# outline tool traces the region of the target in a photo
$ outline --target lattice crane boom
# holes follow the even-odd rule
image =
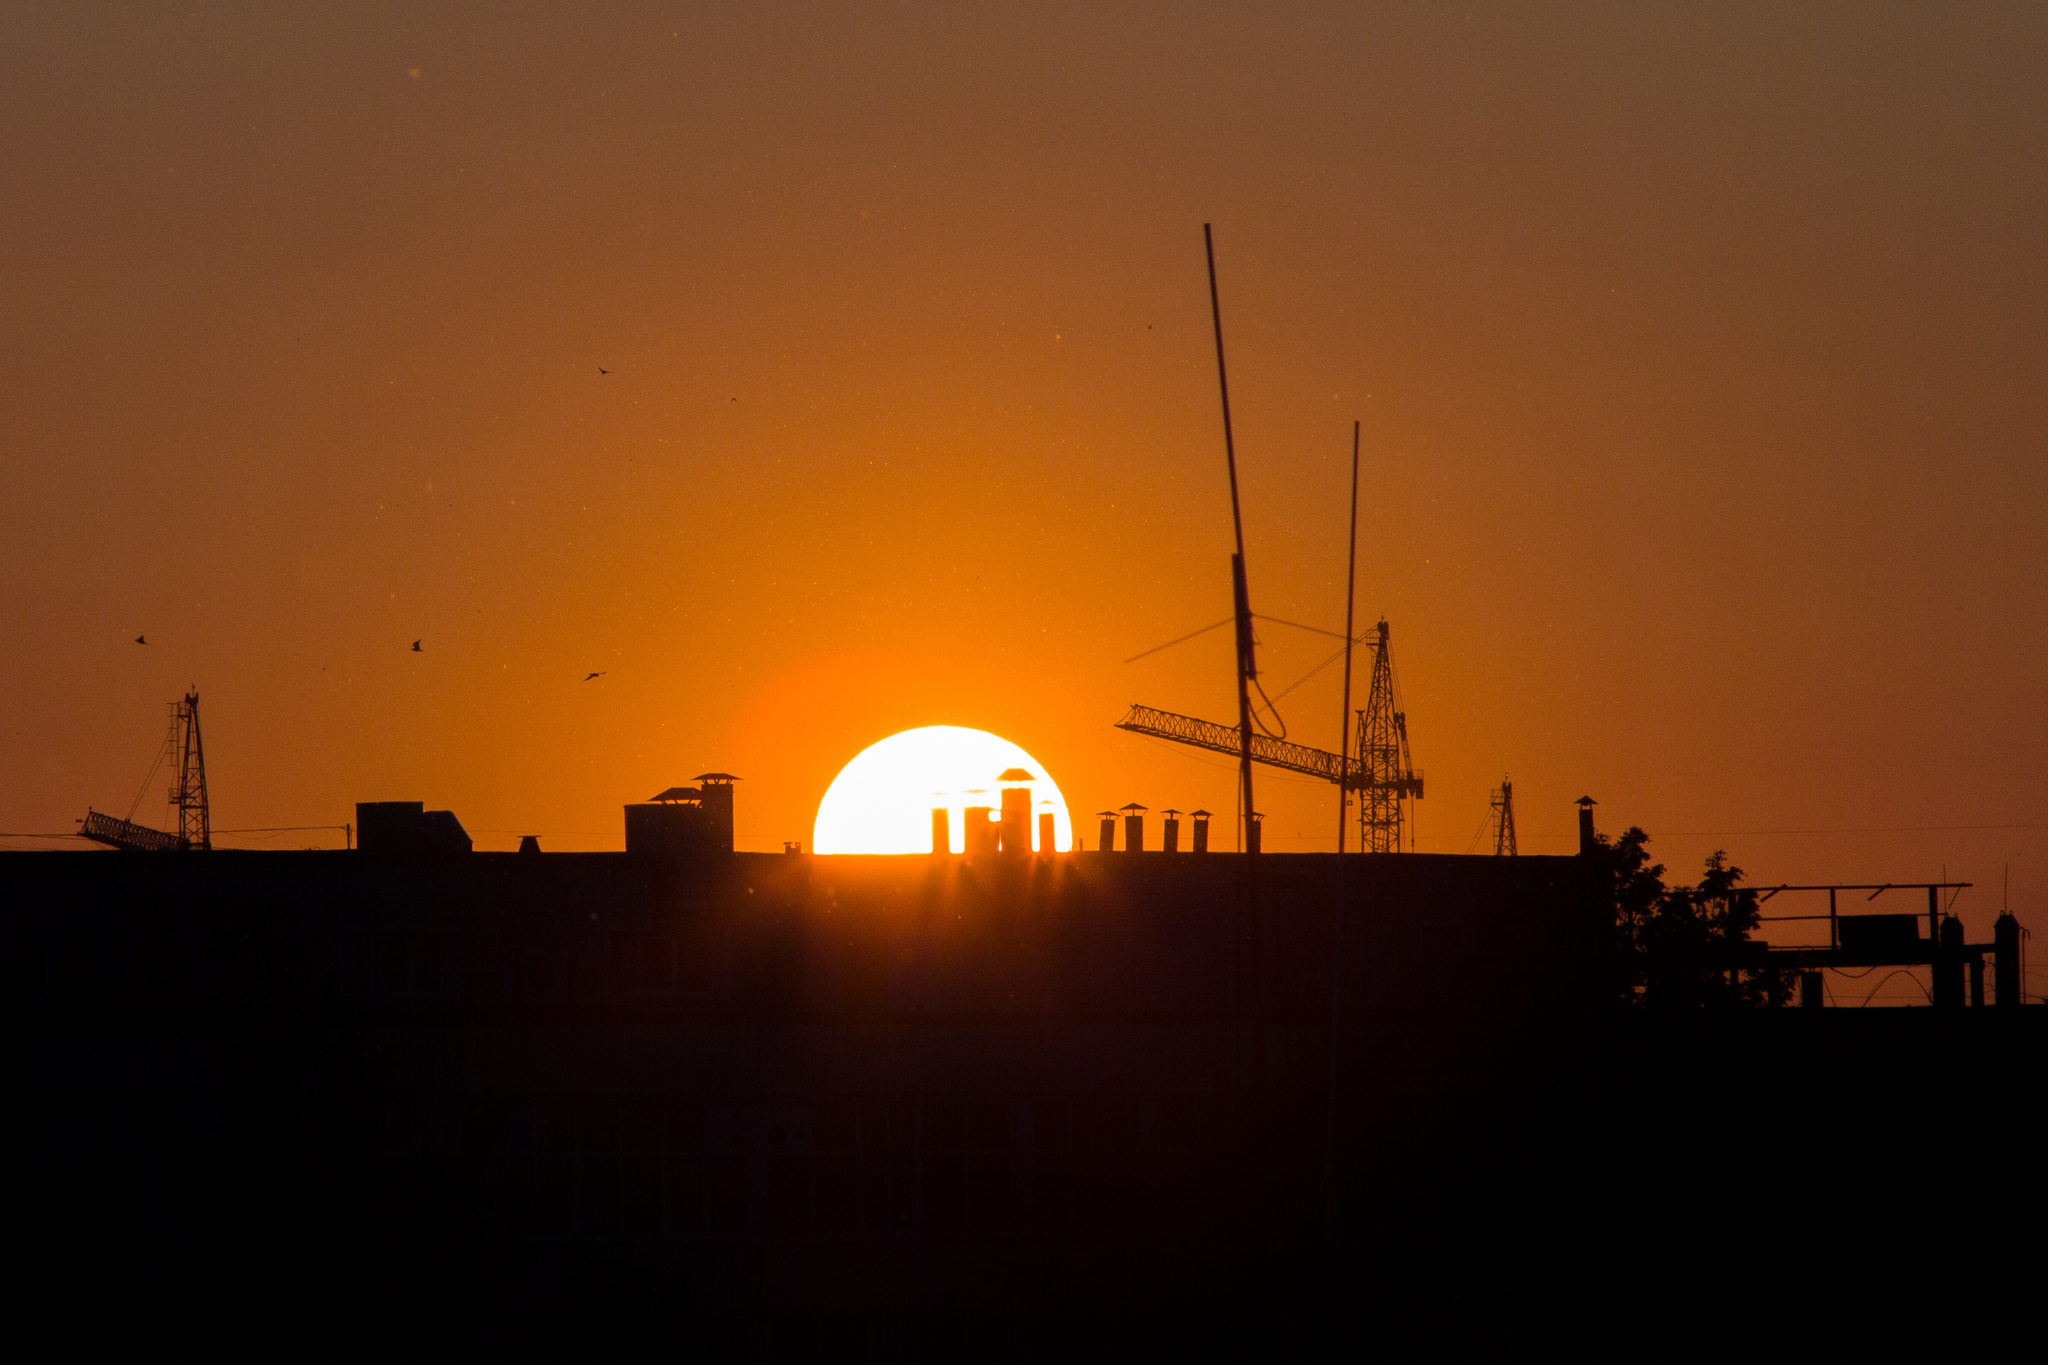
[[[1241,754],[1242,738],[1239,728],[1159,710],[1134,703],[1129,713],[1115,727],[1236,757]],[[1255,733],[1251,739],[1251,756],[1253,761],[1335,782],[1343,779],[1345,762],[1338,754]]]

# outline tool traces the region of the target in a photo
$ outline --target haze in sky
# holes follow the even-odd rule
[[[1233,809],[1230,762],[1112,730],[1129,702],[1233,720],[1228,630],[1127,665],[1121,660],[1228,614],[1230,527],[1200,231],[1215,223],[1255,609],[1332,629],[1340,624],[1349,424],[1364,422],[1360,623],[1388,618],[1411,736],[1427,780],[1419,847],[1464,852],[1503,773],[1513,778],[1524,851],[1569,851],[1576,796],[1595,795],[1603,828],[1642,823],[1678,875],[1721,845],[1758,880],[1974,879],[1958,911],[1986,935],[2006,867],[2022,920],[2048,925],[2048,637],[2043,556],[2048,13],[2033,5],[1646,6],[1572,5],[456,6],[18,7],[0,18],[0,467],[0,670],[9,696],[0,828],[63,832],[91,806],[125,811],[183,687],[201,690],[216,827],[341,824],[357,800],[416,799],[456,810],[483,847],[619,848],[622,806],[709,769],[738,773],[741,847],[806,838],[822,792],[847,759],[893,731],[939,723],[993,730],[1039,756],[1076,808]],[[1269,849],[1333,846],[1329,787],[1260,773]],[[1328,668],[1280,703],[1293,738],[1335,747],[1338,673]],[[1269,692],[1327,656],[1320,636],[1261,628]]]

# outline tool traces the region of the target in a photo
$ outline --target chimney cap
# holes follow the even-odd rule
[[[1178,810],[1172,808],[1168,808],[1162,811],[1162,815],[1167,816],[1177,816],[1183,813]]]
[[[734,775],[720,772],[712,772],[698,775],[692,780],[717,784],[728,784],[742,779]]]
[[[1575,804],[1582,808],[1590,808],[1598,803],[1588,795],[1577,799]]]
[[[999,774],[997,778],[998,782],[1034,782],[1039,779],[1020,767],[1011,767]]]
[[[1211,813],[1205,810],[1196,810],[1189,813],[1192,817],[1205,820],[1211,818]]]
[[[1098,812],[1099,817],[1112,818],[1118,813],[1113,810],[1105,810]]]
[[[1133,802],[1119,809],[1124,813],[1129,814],[1133,812],[1137,812],[1141,813],[1146,812],[1149,808],[1143,805]]]

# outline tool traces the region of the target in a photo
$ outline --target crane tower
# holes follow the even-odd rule
[[[177,813],[177,832],[168,832],[89,809],[79,831],[81,837],[129,852],[210,851],[210,818],[199,714],[199,699],[195,689],[171,705],[169,732],[157,763],[168,759],[174,766],[168,798]]]
[[[1360,847],[1367,852],[1403,852],[1404,803],[1423,796],[1423,777],[1414,770],[1405,723],[1405,712],[1399,709],[1391,660],[1388,622],[1379,620],[1373,645],[1373,664],[1367,706],[1357,713],[1357,772],[1348,784],[1360,791]]]
[[[180,845],[187,850],[210,851],[210,819],[199,715],[199,697],[194,690],[174,705],[171,738],[178,764],[170,797],[178,812]]]
[[[1517,850],[1512,798],[1512,784],[1505,775],[1500,787],[1490,794],[1490,820],[1494,834],[1494,852],[1496,856],[1517,856]]]

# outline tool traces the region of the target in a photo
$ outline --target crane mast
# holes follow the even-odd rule
[[[1383,618],[1378,622],[1373,647],[1373,663],[1367,707],[1358,712],[1356,752],[1359,770],[1361,848],[1369,852],[1398,852],[1404,850],[1404,802],[1423,796],[1423,777],[1414,770],[1405,723],[1405,712],[1399,709],[1391,662],[1389,625]]]
[[[189,850],[210,851],[210,818],[197,693],[188,692],[175,706],[173,721],[173,738],[179,763],[170,797],[178,811],[180,847]]]
[[[1517,849],[1511,783],[1505,775],[1502,784],[1490,796],[1490,813],[1494,836],[1494,852],[1496,856],[1517,856]]]

